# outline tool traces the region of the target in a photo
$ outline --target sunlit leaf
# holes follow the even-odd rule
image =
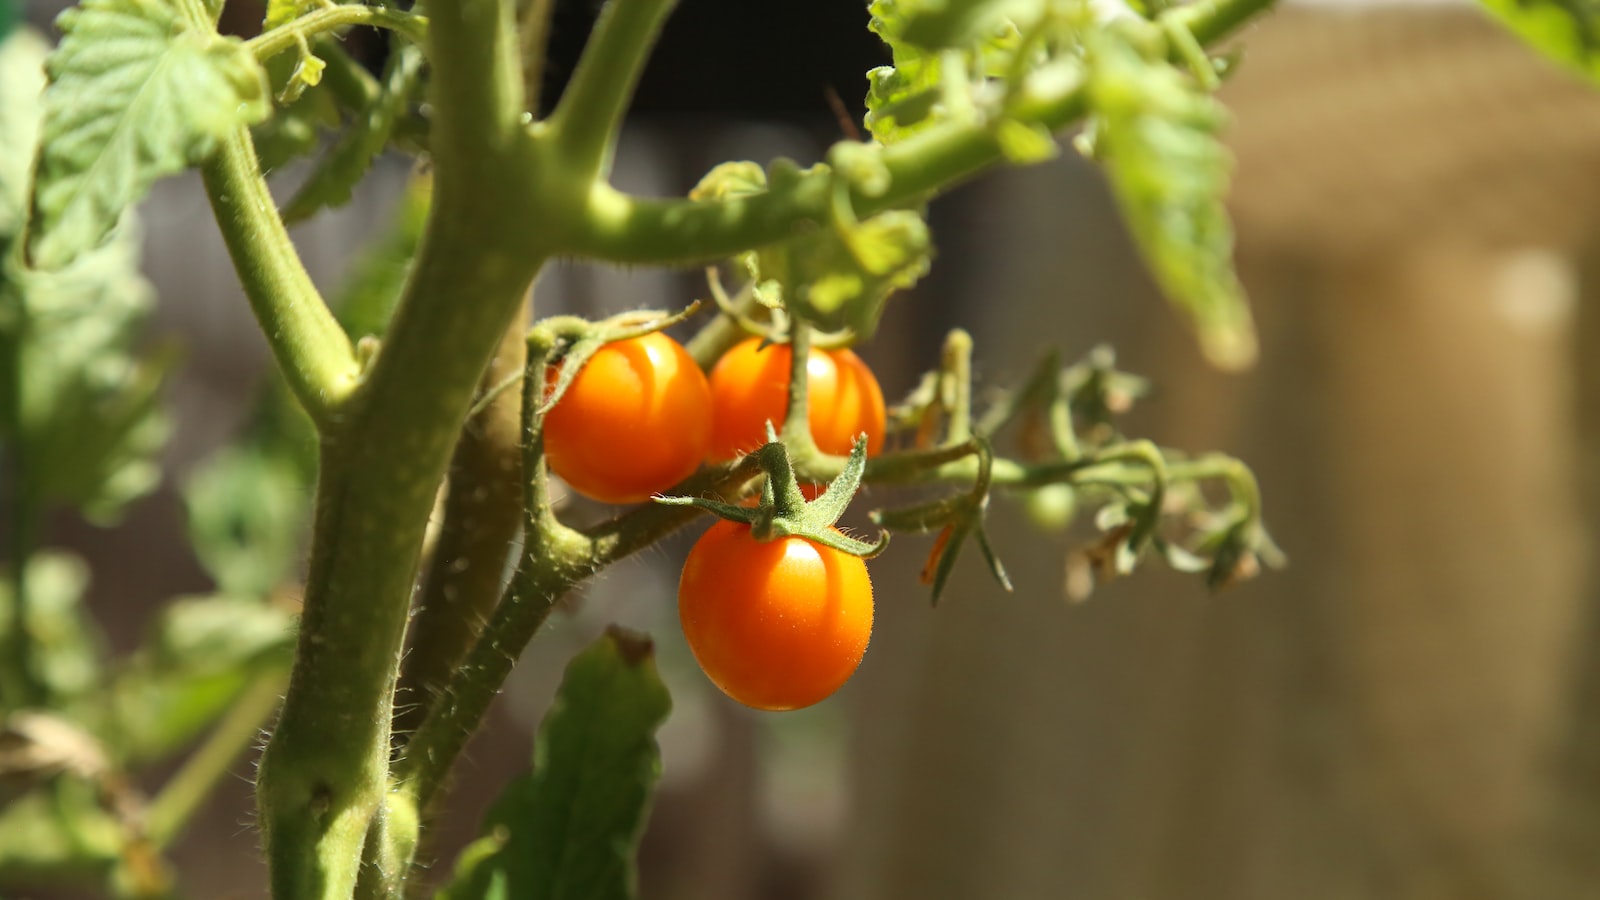
[[[51,83],[45,94],[43,142],[34,194],[34,219],[30,232],[31,261],[41,269],[57,269],[100,242],[115,225],[125,209],[144,195],[155,180],[204,159],[231,129],[263,119],[271,110],[264,71],[242,43],[185,20],[168,0],[88,0],[59,17],[64,39],[46,63]]]
[[[0,249],[20,232],[28,213],[30,176],[36,151],[43,110],[41,97],[45,82],[43,63],[49,49],[43,38],[30,29],[24,28],[13,32],[0,41]]]
[[[1109,33],[1094,41],[1088,91],[1094,121],[1095,155],[1101,160],[1131,232],[1164,292],[1191,319],[1210,362],[1232,370],[1250,365],[1256,356],[1256,337],[1246,301],[1232,265],[1233,233],[1224,203],[1232,161],[1216,135],[1226,120],[1222,106],[1177,69],[1142,56],[1132,45]]]
[[[1594,80],[1600,80],[1600,7],[1590,0],[1480,0],[1481,4],[1500,21],[1543,55]]]
[[[164,442],[170,426],[158,405],[161,378],[168,360],[162,356],[142,358],[131,355],[137,331],[150,302],[150,289],[137,270],[138,237],[130,220],[114,232],[109,241],[76,257],[67,267],[51,272],[20,270],[14,256],[0,266],[0,379],[19,379],[13,388],[0,393],[0,437],[18,449],[31,497],[38,504],[72,504],[100,522],[114,518],[128,502],[153,489],[161,473],[153,456]],[[16,409],[5,405],[14,397]]]

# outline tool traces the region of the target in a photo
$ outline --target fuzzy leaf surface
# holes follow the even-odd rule
[[[167,0],[89,0],[59,17],[64,39],[46,63],[51,85],[45,93],[43,142],[33,197],[34,219],[30,234],[30,258],[36,268],[58,269],[97,244],[115,227],[125,209],[143,197],[155,180],[202,161],[233,128],[262,120],[270,114],[271,102],[264,71],[240,40],[219,36],[206,25],[188,21]]]

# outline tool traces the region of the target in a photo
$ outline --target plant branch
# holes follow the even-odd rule
[[[593,572],[645,548],[694,520],[702,513],[694,507],[646,504],[586,532],[572,534],[557,547],[544,552],[542,560],[531,558],[537,551],[527,551],[509,592],[441,700],[410,741],[395,770],[396,778],[415,799],[419,808],[426,808],[445,779],[450,767],[482,719],[524,647],[537,632],[557,598]],[[678,494],[736,493],[761,472],[753,456],[703,471],[675,489]]]
[[[339,4],[326,7],[263,33],[245,42],[245,48],[253,53],[258,61],[264,61],[298,46],[301,42],[335,30],[352,26],[365,25],[391,30],[418,44],[426,40],[428,21],[426,17],[387,7],[352,4]]]
[[[603,8],[575,71],[550,120],[564,158],[575,166],[585,182],[608,177],[618,133],[651,48],[674,5],[674,0],[609,0]]]
[[[359,369],[352,345],[310,279],[284,227],[260,171],[249,130],[242,127],[226,138],[213,156],[200,168],[216,219],[253,310],[277,362],[294,394],[321,431],[328,427],[336,411],[358,384]]]
[[[539,251],[539,235],[527,228],[533,140],[522,126],[521,78],[511,0],[461,0],[433,7],[428,35],[432,73],[434,193],[428,225],[392,323],[350,409],[324,434],[306,594],[294,671],[279,722],[260,762],[257,796],[275,898],[346,900],[354,893],[365,850],[377,863],[407,855],[416,838],[416,821],[397,815],[389,793],[390,726],[404,631],[428,518],[476,387],[546,255]]]
[[[730,255],[789,237],[802,222],[827,223],[833,176],[830,171],[814,169],[778,190],[711,201],[638,198],[598,184],[588,197],[588,215],[564,239],[563,252],[625,264],[691,265]],[[951,187],[1005,158],[994,128],[982,120],[952,119],[933,125],[891,146],[866,145],[865,153],[876,154],[889,175],[887,191],[870,196],[853,187],[849,205],[861,217],[912,202]],[[1038,72],[1007,107],[1008,117],[1059,132],[1087,112],[1083,70],[1075,64],[1064,60]],[[1218,40],[1273,4],[1274,0],[1203,0],[1168,13],[1204,44]]]
[[[410,630],[416,636],[402,668],[395,731],[406,735],[420,724],[494,610],[505,588],[505,568],[523,521],[523,471],[517,393],[502,390],[482,404],[464,428],[452,459],[440,535]],[[480,384],[480,392],[492,392],[510,376],[521,373],[525,364],[527,323],[519,317],[506,332]]]

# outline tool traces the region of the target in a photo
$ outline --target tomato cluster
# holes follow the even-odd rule
[[[780,428],[786,416],[791,347],[748,339],[727,351],[707,379],[680,343],[655,333],[605,344],[582,367],[544,421],[545,454],[550,469],[581,494],[609,503],[639,503],[685,479],[702,463],[730,460],[766,444],[767,422]],[[873,616],[872,588],[862,559],[798,536],[758,542],[746,524],[720,520],[696,543],[685,564],[679,588],[680,619],[691,650],[710,679],[734,700],[762,710],[790,710],[814,704],[835,692],[857,668],[870,638]],[[812,350],[808,359],[808,420],[818,449],[834,455],[848,455],[858,435],[866,434],[869,455],[881,450],[887,416],[882,392],[871,370],[851,350]]]

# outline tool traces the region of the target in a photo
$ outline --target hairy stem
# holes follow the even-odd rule
[[[522,650],[543,623],[556,599],[595,571],[651,545],[701,515],[695,507],[646,504],[585,534],[570,534],[545,552],[543,561],[529,560],[527,553],[507,595],[442,698],[407,745],[405,757],[396,765],[396,779],[415,798],[418,808],[426,808],[445,779],[452,764],[478,726]],[[674,492],[687,495],[736,491],[761,472],[751,456],[741,463],[707,470],[687,481]]]
[[[359,373],[353,347],[310,279],[284,227],[260,172],[249,130],[242,127],[226,138],[216,153],[200,168],[216,219],[253,310],[277,362],[294,394],[320,429],[328,426],[339,406],[356,387]]]
[[[500,600],[505,587],[505,569],[523,519],[521,447],[517,393],[502,390],[483,404],[465,426],[452,458],[440,536],[411,629],[416,634],[402,672],[395,731],[405,735],[418,726]],[[480,392],[490,392],[524,367],[526,322],[518,320],[508,329],[481,383]]]
[[[415,820],[397,821],[390,814],[388,769],[393,698],[404,630],[428,516],[477,384],[542,262],[517,199],[530,196],[531,140],[522,127],[521,87],[510,1],[462,0],[434,8],[429,33],[433,78],[435,188],[428,226],[391,326],[363,384],[337,421],[324,423],[312,548],[296,663],[278,726],[260,762],[258,801],[275,898],[348,898],[353,893],[369,833],[376,832],[375,862],[394,857],[391,845],[415,842]]]

